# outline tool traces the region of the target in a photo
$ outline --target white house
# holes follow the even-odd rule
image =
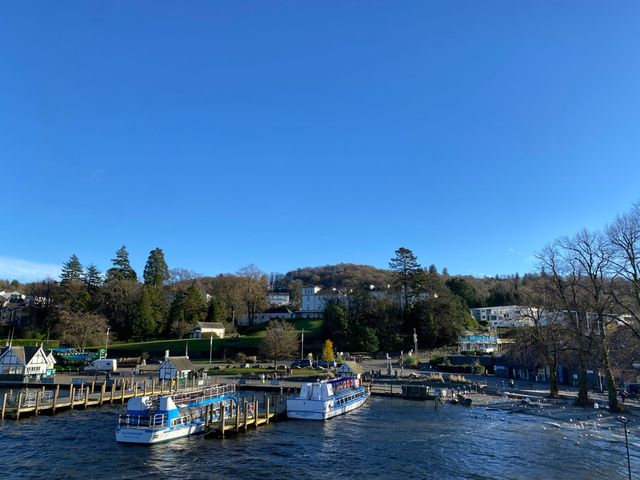
[[[290,302],[290,297],[289,292],[283,291],[270,291],[268,293],[267,300],[270,305],[281,306],[287,306]]]
[[[255,325],[264,323],[268,323],[269,321],[278,319],[283,320],[290,319],[294,317],[294,313],[285,306],[271,308],[263,312],[255,314],[253,320]],[[238,326],[248,326],[249,324],[248,315],[244,314],[238,318]]]
[[[212,337],[221,339],[224,338],[225,332],[225,328],[223,324],[218,322],[197,322],[195,326],[192,330],[190,336],[193,338],[208,338]]]
[[[478,321],[488,321],[492,327],[510,327],[531,326],[534,322],[524,314],[535,314],[535,308],[513,305],[511,306],[483,307],[479,308],[471,308],[469,313]]]
[[[160,380],[171,380],[188,378],[189,374],[195,369],[187,356],[172,357],[166,356],[165,360],[160,364],[159,371]]]
[[[50,372],[52,367],[49,357],[44,351],[42,346],[5,346],[0,352],[0,375],[7,376],[22,380],[35,379],[45,376]]]
[[[337,289],[325,290],[315,285],[307,285],[302,288],[302,294],[301,309],[295,314],[299,318],[317,318],[321,317],[325,309],[327,301],[336,299],[343,301],[347,301],[347,295]]]

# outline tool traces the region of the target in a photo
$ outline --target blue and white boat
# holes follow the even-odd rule
[[[154,444],[204,432],[205,427],[205,410],[211,405],[209,409],[213,414],[211,418],[214,422],[219,419],[221,412],[229,412],[230,401],[237,400],[236,385],[216,385],[204,388],[188,390],[161,396],[146,396],[131,398],[127,404],[127,413],[120,415],[115,439],[119,442],[141,444]]]
[[[302,384],[299,395],[287,399],[287,417],[296,419],[324,420],[355,410],[364,404],[370,395],[369,389],[362,384],[361,373],[354,372],[354,365],[347,365],[346,368],[341,367],[337,373],[346,373],[351,375],[336,379]]]

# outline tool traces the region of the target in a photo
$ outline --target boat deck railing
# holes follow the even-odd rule
[[[172,395],[172,399],[176,405],[180,405],[203,402],[213,400],[220,397],[232,395],[236,393],[236,384],[221,384],[204,388],[182,391]]]
[[[118,423],[118,427],[137,428],[149,428],[156,429],[165,428],[167,425],[167,414],[159,414],[145,415],[136,415],[122,414],[119,416]]]

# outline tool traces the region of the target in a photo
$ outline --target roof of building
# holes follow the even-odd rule
[[[362,374],[364,371],[363,367],[357,363],[353,361],[346,361],[337,369],[337,373],[345,373],[350,372],[354,374]]]
[[[185,356],[180,356],[176,357],[168,357],[163,363],[163,364],[168,362],[172,363],[176,370],[181,371],[190,371],[195,369],[194,365],[190,361],[189,357]]]
[[[4,355],[10,349],[17,356],[19,360],[22,364],[27,365],[37,353],[42,348],[39,346],[5,346],[0,352],[0,357]]]
[[[262,313],[274,314],[281,313],[292,313],[292,311],[286,306],[280,306],[278,307],[273,307],[266,310]]]
[[[223,323],[219,322],[197,322],[195,328],[208,329],[223,329],[225,328]]]

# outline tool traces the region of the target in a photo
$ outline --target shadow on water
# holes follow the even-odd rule
[[[112,478],[133,479],[164,478],[198,479],[215,478],[271,479],[292,478],[391,478],[485,479],[626,478],[626,455],[623,430],[615,423],[602,421],[574,423],[550,421],[546,418],[476,408],[468,409],[458,406],[446,406],[435,411],[431,402],[410,402],[393,399],[373,398],[359,410],[326,422],[294,421],[279,422],[258,430],[222,439],[188,438],[153,446],[122,445],[115,442],[115,422],[121,407],[107,407],[97,410],[64,413],[46,418],[26,418],[20,422],[6,421],[0,426],[0,457],[4,470],[2,478],[21,479],[88,479]],[[640,474],[639,440],[637,427],[631,431],[632,470]]]

